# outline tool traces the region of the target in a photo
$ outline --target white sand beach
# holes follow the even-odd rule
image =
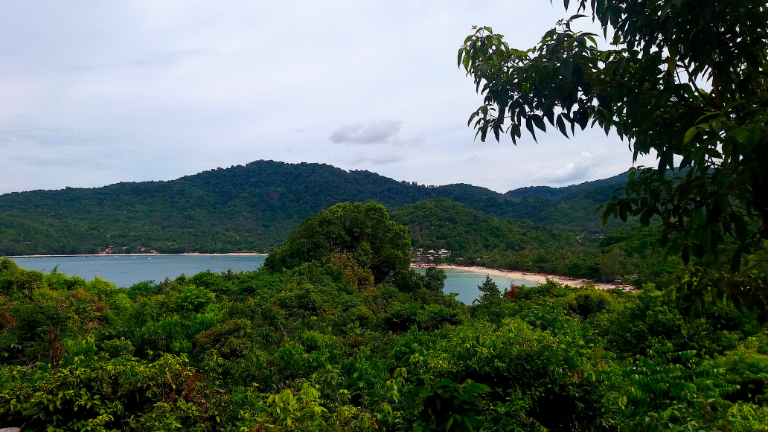
[[[609,284],[594,283],[593,281],[562,276],[506,270],[495,269],[475,266],[459,266],[443,264],[435,265],[436,268],[459,270],[487,274],[491,276],[499,276],[535,282],[544,284],[548,278],[560,283],[574,287],[582,287],[592,283],[598,289],[604,290],[620,288],[626,290],[634,290],[634,287],[626,285],[620,286]]]

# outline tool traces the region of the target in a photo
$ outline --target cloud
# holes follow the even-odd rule
[[[558,169],[541,172],[533,178],[544,180],[548,183],[559,185],[557,184],[575,183],[586,178],[589,173],[590,167],[586,164],[579,162],[571,162]]]
[[[598,127],[566,140],[555,132],[539,138],[541,145],[512,146],[508,137],[500,144],[474,142],[474,129],[466,127],[466,119],[483,99],[475,93],[472,80],[456,68],[452,54],[470,29],[467,23],[484,23],[507,35],[509,45],[523,48],[531,46],[562,16],[563,9],[544,2],[527,2],[450,0],[446,2],[365,2],[346,0],[335,2],[261,2],[233,1],[194,4],[170,2],[99,2],[87,5],[32,2],[9,2],[0,15],[0,78],[0,191],[99,185],[121,181],[157,180],[260,159],[328,163],[355,170],[352,160],[387,177],[429,184],[472,183],[498,190],[528,185],[544,166],[553,167],[538,178],[560,181],[584,171],[579,151],[596,155],[588,179],[612,175],[626,169],[632,156],[616,136],[606,137]],[[601,142],[609,148],[607,154],[595,153],[589,146]],[[93,164],[105,165],[102,175],[94,175]]]
[[[405,160],[405,157],[403,155],[394,153],[383,153],[377,156],[370,157],[363,155],[356,158],[352,161],[353,164],[357,164],[366,163],[372,165],[381,165],[394,163],[399,162]]]
[[[419,136],[414,136],[409,138],[403,139],[396,137],[393,139],[392,144],[397,145],[412,146],[416,146],[421,144],[425,142],[425,138],[421,135],[417,135]]]
[[[573,162],[570,162],[558,168],[545,168],[537,173],[533,178],[551,185],[557,185],[574,184],[588,179],[592,173],[595,164],[594,161],[595,154],[588,152],[581,152],[581,158]]]
[[[339,127],[331,133],[329,137],[330,141],[334,143],[365,144],[372,144],[391,143],[395,142],[403,122],[398,120],[385,120],[371,121],[368,125],[360,124],[346,124]]]

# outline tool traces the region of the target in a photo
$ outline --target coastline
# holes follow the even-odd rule
[[[590,284],[594,285],[596,289],[602,290],[619,289],[631,291],[636,288],[627,285],[621,286],[608,284],[596,283],[590,280],[567,277],[563,277],[555,275],[548,275],[509,270],[504,270],[473,266],[459,266],[444,264],[439,264],[432,267],[443,269],[458,270],[486,274],[492,276],[498,276],[534,282],[541,284],[545,284],[548,278],[562,284],[574,287],[583,287]],[[411,266],[418,269],[418,266]]]
[[[118,253],[108,254],[59,254],[61,255],[51,254],[19,255],[5,256],[0,258],[49,258],[72,257],[98,257],[121,256],[204,256],[267,256],[267,253],[254,253],[250,252],[246,253],[231,252],[229,253],[157,253],[145,253],[123,254]]]
[[[496,269],[476,266],[459,266],[447,264],[441,264],[429,266],[418,266],[411,264],[410,268],[421,268],[434,267],[446,270],[457,270],[528,281],[544,284],[549,279],[562,284],[574,287],[583,287],[591,284],[600,290],[621,289],[627,291],[633,291],[637,289],[633,286],[596,283],[586,279],[517,271]],[[217,256],[267,256],[267,253],[257,253],[251,252],[243,253],[181,253],[173,254],[161,253],[151,254],[147,253],[131,254],[72,254],[50,255],[46,254],[5,256],[0,258],[56,258],[79,257],[137,256],[204,256],[208,257]]]

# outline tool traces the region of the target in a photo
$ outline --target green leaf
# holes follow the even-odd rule
[[[578,123],[581,129],[583,130],[587,127],[589,120],[589,112],[584,108],[582,108],[578,113]]]
[[[535,141],[537,142],[534,129],[533,124],[531,117],[527,117],[526,120],[526,127],[527,129],[530,133]]]
[[[695,126],[688,129],[685,134],[683,144],[688,144],[696,134],[698,132],[698,128],[699,127]]]
[[[602,216],[602,225],[606,225],[608,221],[608,218],[616,213],[616,204],[615,202],[611,202],[606,205],[606,206]]]
[[[557,118],[557,126],[561,133],[566,137],[568,137],[568,136],[565,124],[563,119],[561,115],[560,114]]]
[[[477,117],[479,113],[477,112],[479,111],[475,111],[470,117],[468,121],[467,126],[469,126],[475,117]]]
[[[642,226],[648,226],[650,222],[650,218],[652,217],[654,213],[653,209],[648,209],[644,210],[640,217],[640,222]]]

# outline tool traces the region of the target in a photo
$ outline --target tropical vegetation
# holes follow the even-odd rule
[[[591,124],[627,140],[635,162],[639,155],[657,155],[659,166],[632,168],[626,186],[615,194],[604,208],[604,218],[636,216],[645,227],[655,218],[661,223],[661,244],[680,256],[687,266],[693,257],[701,261],[688,269],[686,292],[701,301],[709,294],[761,308],[761,320],[767,319],[768,292],[764,275],[768,269],[768,180],[768,79],[765,73],[768,60],[768,8],[763,0],[698,1],[694,0],[574,0],[577,14],[560,21],[532,49],[513,49],[489,27],[478,27],[459,50],[458,61],[474,79],[478,92],[484,96],[483,104],[469,117],[481,138],[509,134],[515,144],[525,128],[535,140],[535,130],[546,131],[546,121],[566,137]],[[580,12],[590,13],[609,45],[602,50],[593,33],[574,30],[576,21],[587,17]],[[572,1],[564,0],[566,10]]]
[[[467,185],[427,186],[397,181],[366,171],[346,171],[326,165],[314,164],[291,164],[269,161],[256,161],[246,165],[213,170],[167,182],[121,183],[100,188],[71,188],[55,191],[35,191],[0,195],[0,256],[42,254],[95,253],[113,246],[112,251],[119,253],[140,253],[155,250],[162,253],[256,251],[260,252],[278,247],[304,219],[340,202],[376,202],[393,211],[409,204],[436,197],[447,198],[494,216],[530,220],[535,223],[579,233],[602,232],[600,216],[595,210],[597,206],[609,199],[613,190],[625,181],[626,175],[564,188],[523,189],[501,194],[487,189]],[[614,223],[605,228],[609,232],[620,225]]]
[[[765,431],[768,420],[768,335],[751,313],[713,298],[691,317],[675,292],[647,283],[639,293],[572,288],[551,282],[539,287],[506,290],[487,279],[479,288],[482,295],[469,306],[442,292],[444,273],[432,268],[424,276],[413,271],[401,257],[410,255],[405,228],[389,220],[383,207],[375,204],[340,204],[308,220],[291,235],[272,264],[251,273],[204,273],[119,289],[108,282],[23,270],[7,259],[0,260],[0,424],[29,430],[72,431],[101,430],[374,431],[499,431],[631,431],[638,430]],[[302,247],[302,238],[329,245],[319,252]],[[374,245],[368,235],[376,231],[388,240]]]
[[[0,425],[51,431],[204,431],[223,430],[250,431],[768,431],[768,247],[766,172],[766,79],[768,7],[758,0],[574,0],[578,12],[591,12],[611,47],[601,50],[593,34],[572,30],[580,14],[562,21],[531,50],[515,50],[488,27],[478,28],[459,50],[459,62],[473,78],[485,102],[471,117],[481,138],[509,133],[515,143],[525,127],[532,136],[548,123],[567,136],[592,124],[628,139],[635,156],[653,151],[659,156],[659,167],[634,169],[619,178],[622,188],[609,181],[558,189],[536,187],[500,194],[467,185],[428,187],[317,165],[260,162],[162,183],[118,184],[103,189],[38,192],[0,196],[0,253],[28,253],[44,246],[52,251],[80,251],[109,244],[169,251],[274,248],[259,271],[203,273],[118,289],[109,282],[24,270],[8,259],[0,259]],[[550,281],[538,287],[500,287],[487,277],[471,305],[443,292],[446,273],[431,267],[422,275],[409,267],[414,248],[455,248],[455,259],[506,268],[529,268],[606,277],[629,276],[639,288],[633,291],[575,288]],[[605,232],[591,236],[596,201],[607,201],[602,218],[637,219],[634,225],[608,224]]]

